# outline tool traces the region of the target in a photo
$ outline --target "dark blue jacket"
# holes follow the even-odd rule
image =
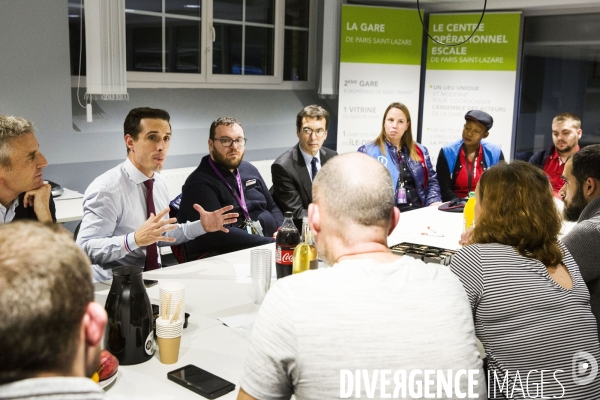
[[[542,169],[544,168],[547,158],[554,153],[555,147],[556,146],[551,146],[550,148],[534,153],[528,162],[541,168]]]
[[[234,205],[233,211],[239,214],[237,222],[228,226],[229,232],[225,233],[221,231],[206,233],[185,244],[189,260],[194,260],[201,256],[221,254],[274,242],[272,236],[283,222],[283,215],[273,200],[258,170],[251,163],[243,161],[238,168],[240,175],[246,201],[251,219],[260,221],[265,236],[249,235],[246,230],[240,228],[245,219],[242,209],[229,189],[218,177],[208,162],[208,156],[204,156],[198,168],[187,178],[182,190],[182,198],[177,218],[179,222],[199,220],[199,213],[193,208],[193,204],[197,203],[207,211],[213,211],[228,205]],[[234,175],[227,169],[218,166],[219,170],[231,187],[237,191],[237,183]]]
[[[432,165],[427,149],[419,143],[416,143],[424,159],[425,169],[421,162],[412,159],[408,150],[405,146],[401,149],[404,160],[407,160],[407,165],[416,185],[419,198],[424,206],[428,206],[432,203],[441,201],[440,188],[437,179],[437,175]],[[395,153],[396,149],[391,143],[386,141],[386,151],[383,155],[378,146],[373,143],[369,143],[360,147],[357,151],[365,153],[377,159],[386,166],[391,175],[395,194],[399,176],[399,169],[397,163],[397,158],[390,155]]]
[[[442,148],[439,154],[436,166],[441,193],[443,201],[451,201],[457,197],[454,191],[456,179],[461,166],[458,162],[461,147],[463,143],[461,139]],[[500,161],[505,160],[500,147],[489,142],[482,140],[481,143],[484,158],[480,162],[484,171],[490,167],[494,166]]]

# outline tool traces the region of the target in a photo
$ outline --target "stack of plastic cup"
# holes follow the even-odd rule
[[[160,361],[165,364],[172,364],[177,362],[183,328],[183,321],[179,319],[170,324],[170,319],[164,319],[160,317],[156,319],[156,330]]]
[[[167,282],[159,285],[160,305],[159,316],[163,316],[163,296],[171,295],[171,299],[170,308],[167,312],[169,320],[175,312],[179,302],[183,302],[178,319],[184,322],[185,316],[185,285],[181,283],[175,282]]]
[[[271,281],[271,268],[272,252],[268,249],[253,249],[251,252],[251,263],[250,261],[251,272],[253,300],[255,304],[261,304],[265,296],[269,289]]]

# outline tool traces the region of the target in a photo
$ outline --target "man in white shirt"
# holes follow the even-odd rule
[[[265,297],[253,328],[250,349],[237,399],[289,399],[293,393],[297,399],[368,398],[424,398],[441,391],[439,398],[487,398],[485,380],[478,352],[469,302],[460,281],[444,266],[424,263],[408,256],[399,257],[391,253],[387,245],[387,237],[399,221],[399,211],[394,205],[394,190],[388,170],[375,159],[361,153],[349,153],[331,159],[319,172],[313,184],[313,201],[307,212],[320,258],[333,267],[304,272],[278,281]],[[440,374],[452,384],[442,388]]]
[[[39,145],[33,132],[33,126],[31,122],[23,118],[0,114],[0,224],[8,223],[14,220],[27,219],[49,222],[56,220],[55,213],[55,207],[51,194],[51,188],[49,184],[44,184],[42,177],[42,171],[48,164],[47,160],[39,150]]]
[[[112,268],[122,265],[143,266],[145,271],[160,268],[160,256],[157,250],[157,244],[161,246],[183,243],[207,232],[228,231],[223,225],[234,222],[239,214],[233,213],[224,214],[233,206],[227,206],[213,212],[207,212],[198,205],[193,205],[200,215],[199,221],[176,224],[176,218],[168,218],[169,204],[168,190],[165,181],[157,172],[162,170],[170,145],[171,136],[170,115],[164,110],[148,108],[137,108],[130,111],[124,122],[124,138],[127,149],[127,160],[95,179],[86,190],[83,203],[84,213],[76,242],[88,255],[94,264],[93,281],[112,279]]]

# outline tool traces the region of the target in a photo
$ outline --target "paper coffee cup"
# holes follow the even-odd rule
[[[157,340],[159,349],[159,355],[161,363],[166,364],[173,364],[178,361],[179,349],[180,348],[181,336],[176,337],[172,338],[163,338],[158,336]]]
[[[170,320],[159,317],[156,321],[156,330],[160,361],[165,364],[172,364],[178,361],[178,357],[183,327],[183,321],[178,320],[170,324]]]

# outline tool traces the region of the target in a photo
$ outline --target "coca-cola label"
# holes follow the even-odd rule
[[[276,259],[276,263],[282,264],[285,265],[292,265],[293,263],[293,258],[294,248],[290,249],[284,249],[280,247],[277,247]]]

